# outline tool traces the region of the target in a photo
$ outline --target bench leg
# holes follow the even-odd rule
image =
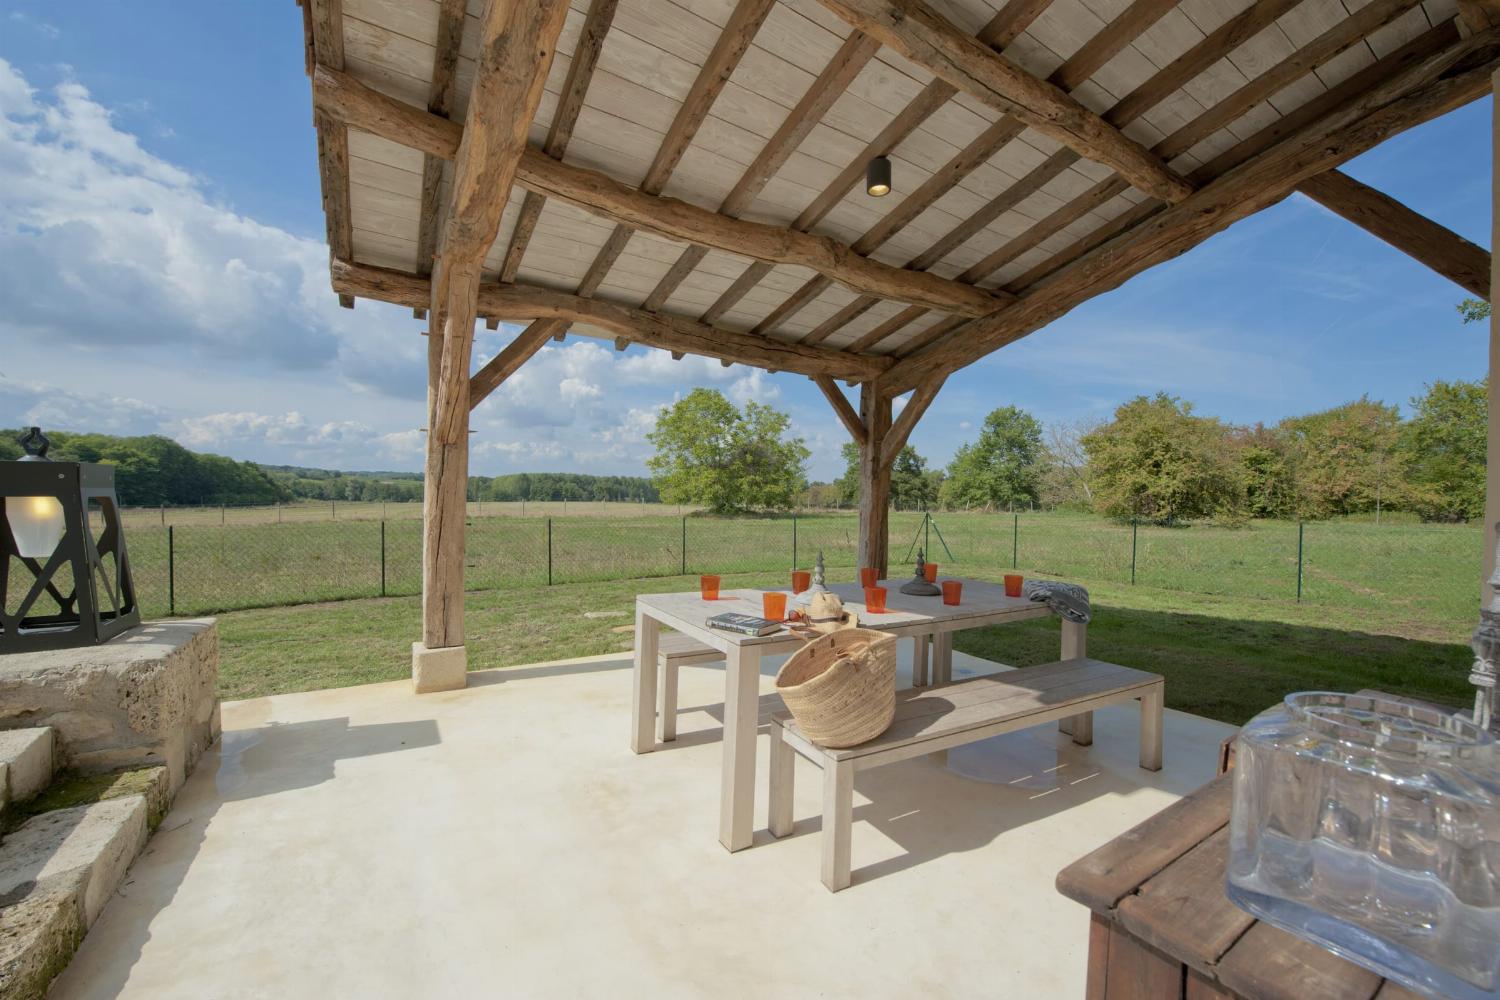
[[[795,763],[796,754],[792,747],[783,737],[782,726],[772,724],[769,787],[769,831],[775,837],[783,837],[791,833],[794,825],[793,818]]]
[[[658,690],[659,694],[658,717],[658,740],[664,743],[676,740],[676,720],[678,701],[678,664],[662,657],[660,666]]]
[[[1163,740],[1164,684],[1156,684],[1140,698],[1141,708],[1140,731],[1140,766],[1145,769],[1158,772],[1163,767]]]
[[[837,892],[851,883],[851,856],[853,768],[851,763],[825,762],[823,771],[824,789],[822,844],[822,881],[830,891]]]

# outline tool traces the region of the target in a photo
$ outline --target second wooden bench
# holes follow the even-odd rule
[[[850,885],[853,776],[856,772],[971,743],[997,735],[1054,721],[1077,719],[1071,732],[1075,742],[1086,745],[1092,740],[1092,710],[1138,698],[1140,702],[1140,767],[1153,771],[1161,769],[1164,680],[1158,675],[1093,659],[1079,658],[978,677],[950,684],[898,692],[895,718],[884,734],[866,743],[841,750],[817,746],[803,736],[788,712],[773,716],[769,807],[770,833],[779,838],[792,832],[795,755],[800,754],[823,769],[822,882],[833,892]]]

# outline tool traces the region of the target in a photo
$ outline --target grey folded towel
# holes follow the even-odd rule
[[[1085,588],[1075,584],[1046,580],[1025,580],[1022,594],[1031,601],[1047,604],[1052,612],[1069,621],[1085,624],[1091,621],[1091,608],[1089,595]]]

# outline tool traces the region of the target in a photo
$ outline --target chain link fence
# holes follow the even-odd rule
[[[1130,525],[1063,513],[951,514],[892,513],[890,534],[891,576],[904,577],[920,546],[945,574],[995,578],[1012,569],[1094,585],[1131,585],[1200,594],[1368,608],[1374,613],[1462,624],[1473,617],[1483,533],[1474,525],[1252,522],[1248,527]],[[651,514],[629,517],[472,516],[468,522],[466,584],[473,591],[623,579],[770,572],[810,567],[820,549],[834,579],[853,578],[857,559],[858,519],[849,513],[743,518]],[[127,529],[127,545],[145,614],[194,614],[286,604],[417,594],[421,585],[421,521],[401,518],[231,523],[137,524]]]

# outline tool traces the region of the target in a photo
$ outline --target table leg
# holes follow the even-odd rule
[[[1087,645],[1087,625],[1064,619],[1061,624],[1061,659],[1065,660],[1085,657]],[[1059,720],[1059,731],[1072,736],[1075,743],[1089,746],[1092,742],[1092,712],[1083,714]]]
[[[789,835],[793,829],[795,762],[795,751],[785,739],[783,729],[773,723],[771,730],[771,743],[768,820],[769,832],[779,838]]]
[[[1145,694],[1141,696],[1140,743],[1140,767],[1153,771],[1161,771],[1163,760],[1164,683],[1157,683]]]
[[[922,687],[928,685],[928,653],[929,637],[924,635],[914,635],[913,639],[912,688]]]
[[[636,611],[633,673],[631,750],[637,754],[648,753],[655,749],[655,720],[657,696],[660,623],[638,606]]]
[[[932,638],[933,675],[935,683],[947,684],[952,682],[953,633],[949,631],[936,632]]]
[[[721,783],[720,842],[729,852],[738,851],[751,845],[755,792],[756,742],[759,720],[759,675],[760,655],[755,649],[732,643],[726,657],[726,701]]]

